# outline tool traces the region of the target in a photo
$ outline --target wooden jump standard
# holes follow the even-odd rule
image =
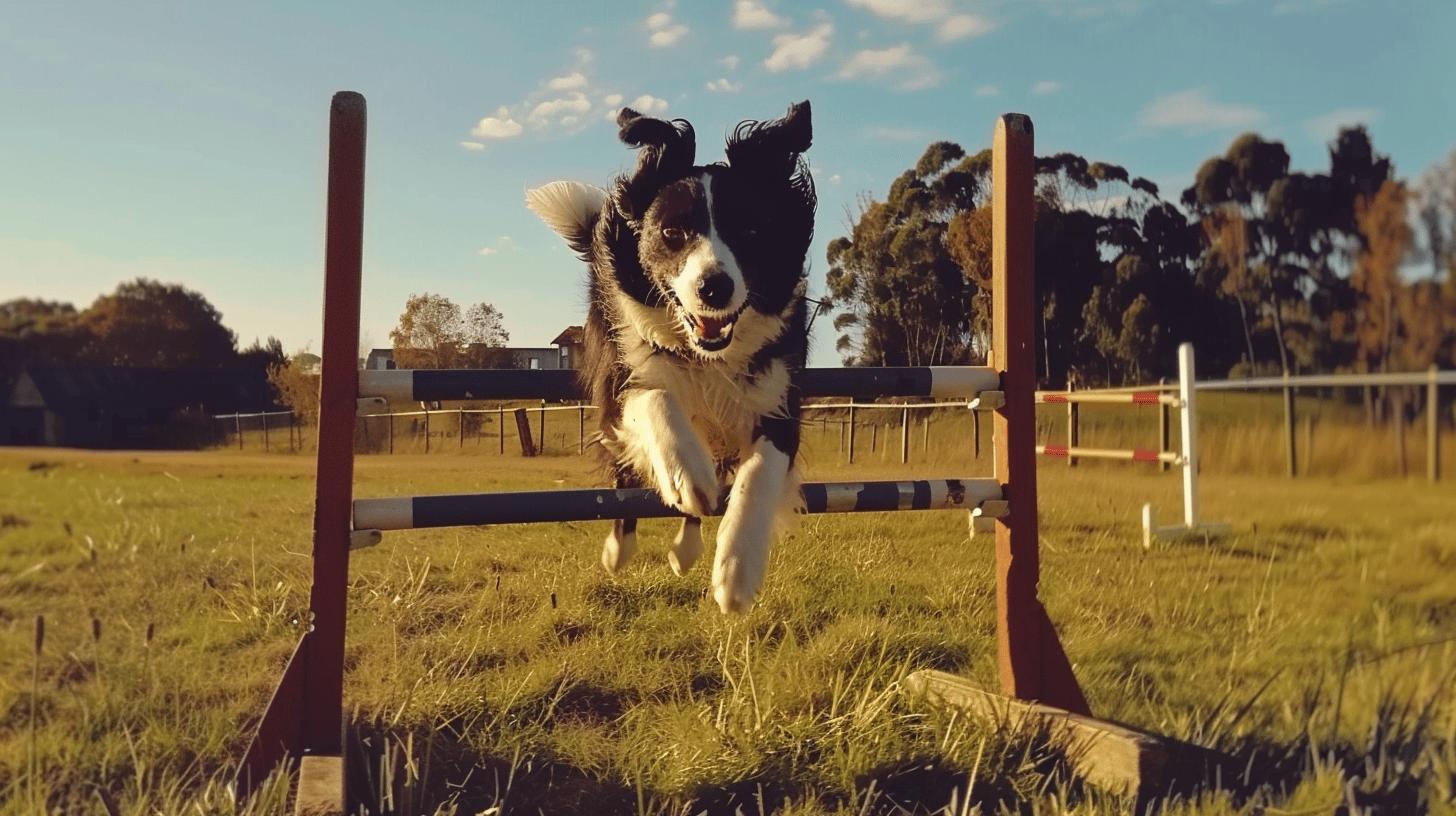
[[[350,549],[379,541],[382,529],[676,515],[648,491],[579,490],[352,500],[355,413],[386,398],[409,400],[495,399],[521,397],[569,399],[580,395],[568,371],[359,371],[357,363],[361,276],[366,111],[362,95],[340,91],[332,100],[329,146],[323,346],[309,627],[299,640],[236,772],[236,790],[245,797],[286,760],[298,760],[297,813],[346,813],[348,804],[344,767],[344,643]],[[1023,115],[1007,114],[997,122],[994,153],[993,367],[808,370],[799,377],[805,396],[977,397],[980,393],[1005,392],[984,404],[994,406],[995,476],[991,478],[803,485],[810,512],[969,509],[978,523],[994,521],[998,659],[1001,696],[978,691],[970,695],[940,674],[915,673],[906,685],[940,699],[1023,716],[1048,717],[1077,747],[1070,759],[1098,778],[1097,761],[1111,745],[1122,764],[1132,755],[1134,771],[1113,781],[1136,786],[1161,740],[1093,719],[1053,625],[1037,596],[1039,573],[1034,415],[1033,145],[1031,121]]]

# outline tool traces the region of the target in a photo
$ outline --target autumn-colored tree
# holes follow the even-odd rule
[[[177,284],[167,284],[144,278],[119,284],[113,293],[99,298],[79,316],[79,326],[87,334],[87,342],[80,355],[88,362],[103,365],[173,368],[200,367],[209,368],[226,366],[236,361],[236,341],[234,333],[223,325],[220,314],[202,294]]]
[[[299,420],[309,424],[317,420],[319,405],[319,387],[318,356],[306,352],[298,352],[286,361],[268,366],[267,372],[268,380],[276,395],[278,403],[288,407]]]
[[[1350,283],[1360,299],[1356,314],[1357,366],[1364,371],[1389,371],[1394,346],[1400,333],[1400,300],[1403,295],[1399,270],[1411,244],[1412,232],[1407,219],[1408,194],[1404,184],[1397,181],[1386,181],[1373,196],[1359,198],[1355,207],[1355,219],[1362,241]]]
[[[410,295],[396,328],[391,331],[395,364],[400,368],[510,367],[509,362],[497,351],[509,340],[500,311],[490,304],[476,303],[464,311],[446,296],[429,293]]]

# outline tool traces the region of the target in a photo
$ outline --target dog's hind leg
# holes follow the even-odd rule
[[[685,517],[669,550],[668,561],[676,575],[682,576],[690,570],[700,556],[703,548],[701,528],[701,519],[696,517]]]
[[[609,574],[615,574],[629,562],[637,547],[637,519],[616,519],[612,528],[604,543],[601,559],[603,565]],[[617,489],[641,487],[640,481],[630,471],[618,475],[614,482]]]

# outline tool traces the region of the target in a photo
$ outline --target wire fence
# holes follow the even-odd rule
[[[1455,456],[1456,403],[1441,391],[1456,384],[1456,370],[1422,372],[1322,375],[1198,381],[1194,389],[1207,394],[1198,407],[1203,470],[1296,477],[1309,474],[1404,478],[1423,469],[1430,482],[1442,479],[1442,464]],[[583,404],[515,404],[410,410],[360,416],[356,424],[356,450],[376,454],[462,454],[508,456],[577,456],[588,452],[594,445],[598,408]],[[990,412],[969,410],[969,402],[825,402],[804,404],[801,434],[806,451],[817,461],[847,464],[952,462],[989,463]],[[1055,449],[1082,446],[1138,448],[1165,455],[1149,459],[1160,470],[1180,451],[1169,430],[1176,425],[1176,399],[1133,399],[1129,393],[1156,394],[1177,388],[1172,383],[1072,391],[1087,397],[1100,393],[1110,396],[1063,403],[1066,390],[1038,391],[1037,440]],[[225,447],[248,452],[302,452],[314,450],[317,428],[286,411],[213,415]],[[1068,466],[1080,466],[1075,457],[1068,457]]]

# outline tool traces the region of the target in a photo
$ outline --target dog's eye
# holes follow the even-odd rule
[[[674,227],[664,227],[661,232],[663,239],[670,247],[676,248],[681,246],[686,241],[686,233],[682,228]]]

